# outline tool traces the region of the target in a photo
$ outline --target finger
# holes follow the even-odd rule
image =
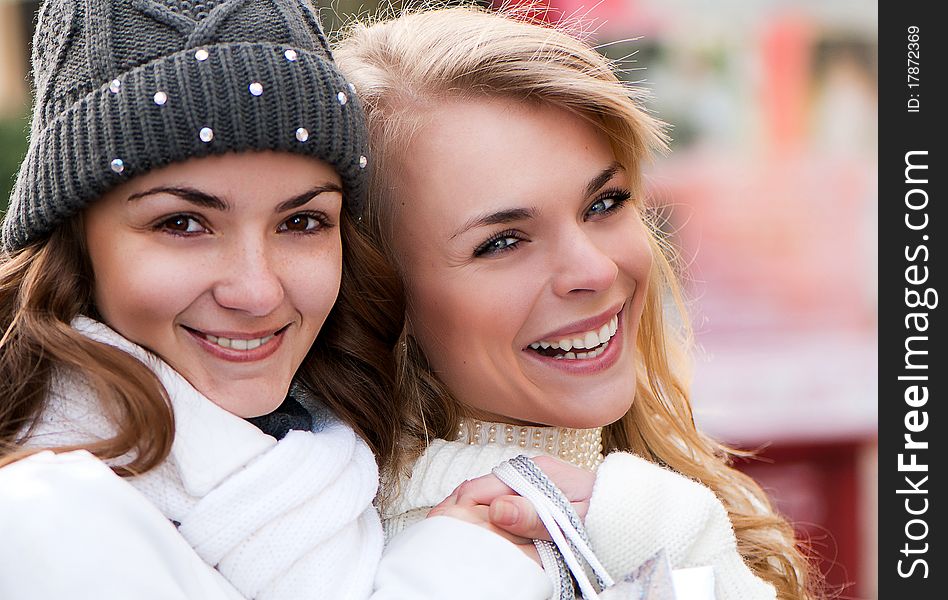
[[[488,518],[489,507],[485,505],[479,505],[471,507],[467,507],[459,505],[447,506],[437,510],[433,509],[427,517],[440,516],[445,516],[465,521],[482,527],[500,536],[517,545],[532,545],[532,539],[523,537],[504,530],[491,524]]]
[[[457,496],[457,503],[468,506],[479,505],[489,505],[491,501],[500,496],[510,495],[516,493],[493,474],[489,474],[463,482],[454,492]]]
[[[519,496],[513,495],[496,498],[491,504],[488,514],[491,524],[505,531],[510,534],[525,538],[534,539],[551,540],[551,536],[543,524],[531,502]]]
[[[587,502],[591,496],[595,481],[595,473],[550,456],[540,456],[532,459],[537,465],[553,482],[571,502]]]
[[[433,510],[438,509],[442,509],[457,504],[457,489],[454,492],[431,509]]]
[[[512,495],[497,498],[491,503],[488,515],[492,525],[520,537],[553,541],[550,535],[531,502],[519,496]],[[585,519],[589,506],[588,502],[574,502],[570,503],[581,519]]]
[[[588,499],[580,502],[571,502],[572,506],[582,521],[585,522],[586,515],[587,515],[590,503]]]

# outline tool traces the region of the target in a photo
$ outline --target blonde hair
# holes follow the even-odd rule
[[[587,120],[609,139],[617,159],[631,176],[634,196],[642,198],[641,165],[666,144],[662,125],[640,107],[644,92],[619,81],[609,61],[583,42],[558,29],[531,21],[525,13],[491,12],[473,6],[412,11],[370,25],[355,23],[346,30],[335,49],[336,60],[347,78],[354,83],[368,116],[373,161],[367,221],[376,242],[395,261],[391,246],[397,190],[392,185],[412,136],[424,125],[425,107],[447,99],[500,97],[558,107]],[[636,394],[630,410],[618,421],[603,428],[605,451],[630,451],[709,486],[727,507],[744,561],[758,576],[774,585],[780,599],[815,598],[819,593],[789,524],[773,510],[765,493],[752,479],[728,465],[733,452],[696,430],[689,399],[688,358],[691,336],[671,252],[653,218],[646,218],[655,262],[637,341],[641,357]],[[460,407],[442,383],[430,372],[423,352],[409,333],[411,324],[406,322],[396,354],[397,394],[404,426],[399,460],[382,466],[391,476],[423,450],[429,434],[451,440],[462,416]],[[674,327],[663,319],[663,304],[667,299],[681,319]]]

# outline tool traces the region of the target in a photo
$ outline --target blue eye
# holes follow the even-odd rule
[[[600,200],[596,201],[589,209],[589,213],[602,213],[607,212],[613,207],[616,202],[615,198],[607,198]]]
[[[588,209],[586,214],[587,218],[607,215],[621,209],[627,201],[631,200],[631,193],[627,190],[617,189],[605,190],[599,195]]]
[[[498,254],[512,249],[519,244],[522,240],[514,231],[505,231],[491,238],[475,249],[474,254],[475,257]]]

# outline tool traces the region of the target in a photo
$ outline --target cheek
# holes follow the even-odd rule
[[[470,383],[467,378],[480,379],[499,365],[513,364],[510,356],[514,338],[524,324],[529,308],[524,306],[527,301],[522,278],[516,278],[518,285],[499,275],[482,272],[452,279],[433,277],[426,281],[417,281],[409,287],[409,306],[408,313],[412,326],[412,331],[434,370],[438,371],[450,386],[452,380],[465,387]]]
[[[471,294],[469,282],[461,279],[446,281],[434,277],[421,280],[416,279],[407,289],[409,306],[408,313],[413,333],[435,370],[444,371],[447,365],[456,365],[463,362],[463,354],[477,346],[480,332],[478,327],[482,320],[481,313],[482,307]]]
[[[283,266],[281,278],[286,293],[296,310],[302,315],[305,325],[311,329],[314,338],[337,300],[339,294],[342,274],[342,255],[341,242],[338,240],[310,254],[302,255],[298,252],[291,252],[280,262]]]
[[[105,322],[128,337],[147,344],[148,340],[134,334],[158,323],[170,323],[176,315],[189,305],[204,291],[206,278],[203,274],[204,268],[197,262],[183,263],[181,257],[168,255],[159,251],[152,250],[148,252],[106,253],[92,253],[95,282],[95,304]],[[143,260],[130,260],[129,256],[148,257]]]
[[[637,217],[634,226],[618,233],[609,245],[612,249],[611,253],[621,273],[635,281],[635,285],[644,292],[648,285],[654,262],[653,246],[650,241],[651,237],[643,223]]]

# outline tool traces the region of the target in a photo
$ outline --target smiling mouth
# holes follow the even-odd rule
[[[612,317],[609,321],[600,328],[570,335],[558,340],[541,340],[530,344],[528,348],[532,351],[545,357],[567,360],[585,360],[597,358],[607,349],[611,340],[615,335],[618,329],[618,314]]]
[[[289,324],[272,333],[261,337],[249,338],[230,338],[223,336],[217,336],[199,331],[191,328],[185,328],[193,334],[221,348],[230,350],[241,351],[247,351],[254,350],[270,342],[275,338],[283,333],[289,326]]]

